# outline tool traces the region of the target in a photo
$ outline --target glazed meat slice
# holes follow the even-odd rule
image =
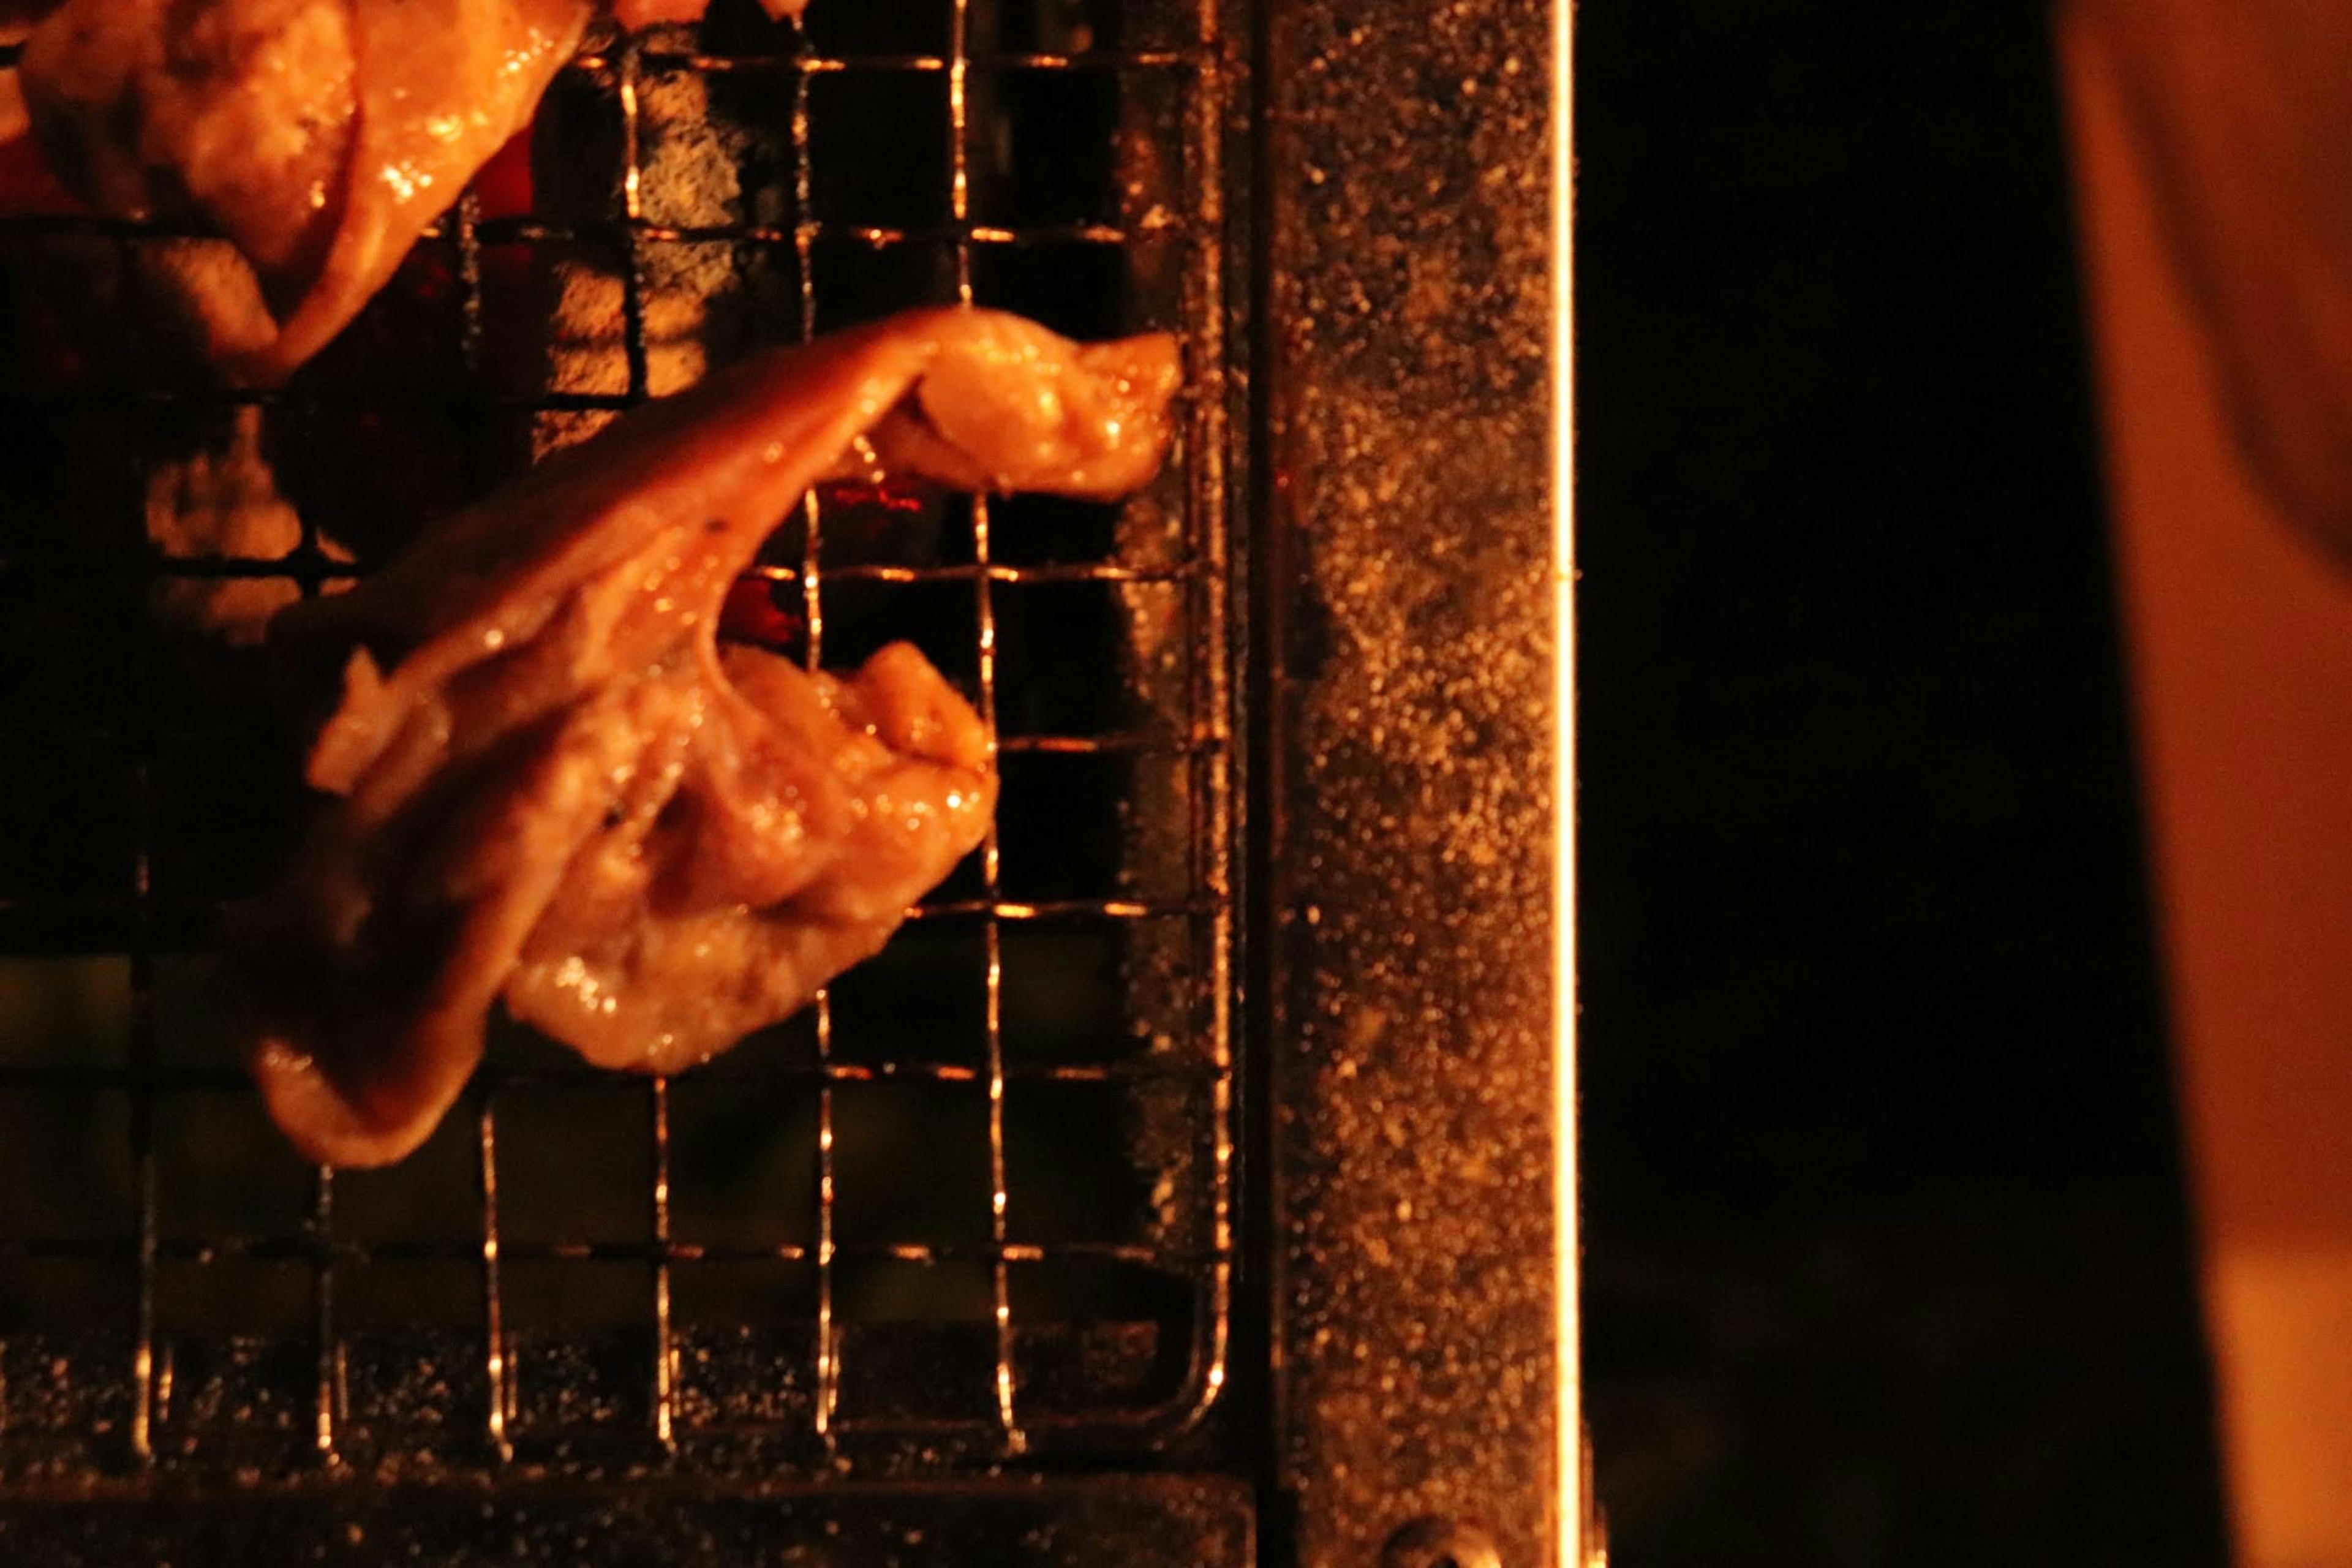
[[[594,836],[572,858],[504,992],[509,1010],[604,1067],[674,1072],[704,1060],[750,1032],[796,1011],[824,981],[880,949],[911,904],[982,840],[996,791],[987,736],[977,716],[912,647],[885,647],[851,679],[809,675],[787,659],[748,646],[722,649],[717,682],[701,674],[646,688],[639,732],[656,742],[620,793],[618,823]]]
[[[600,1064],[666,1072],[688,1065],[796,1009],[829,977],[878,948],[908,906],[982,839],[996,793],[989,740],[973,712],[911,647],[887,647],[850,677],[813,676],[774,655],[715,641],[723,596],[775,523],[815,480],[844,473],[1110,498],[1143,483],[1159,464],[1178,362],[1165,337],[1081,347],[1013,317],[950,310],[919,312],[742,364],[558,455],[509,492],[434,527],[404,557],[347,595],[304,604],[278,617],[270,638],[320,714],[308,781],[331,799],[289,879],[231,921],[249,1058],[275,1117],[311,1158],[356,1165],[397,1160],[430,1132],[479,1059],[487,1015],[497,1001]]]
[[[0,138],[22,112],[61,182],[111,216],[199,225],[222,237],[153,249],[157,282],[174,297],[211,356],[236,380],[272,385],[327,344],[391,277],[417,236],[446,211],[475,172],[530,120],[543,91],[600,9],[593,0],[68,0],[0,10],[0,25],[30,29],[17,73],[0,85]],[[708,0],[617,0],[612,10],[625,26],[694,19]],[[797,14],[798,4],[762,0],[776,16]]]
[[[548,80],[574,48],[593,8],[583,0],[70,0],[32,31],[20,63],[21,87],[36,134],[59,179],[101,211],[119,216],[198,224],[218,231],[224,242],[163,252],[185,307],[200,318],[214,355],[238,380],[273,384],[323,346],[389,278],[417,235],[444,211],[473,172],[529,120]]]

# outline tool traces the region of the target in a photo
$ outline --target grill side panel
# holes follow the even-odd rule
[[[1272,670],[1267,983],[1277,1015],[1268,1048],[1279,1415],[1274,1467],[1301,1563],[1446,1562],[1539,1563],[1555,1559],[1577,1481],[1554,1465],[1559,1364],[1555,1167],[1554,1009],[1570,1005],[1570,978],[1556,973],[1554,834],[1571,830],[1573,802],[1556,795],[1559,626],[1555,619],[1552,7],[1471,0],[1436,13],[1373,19],[1334,6],[1268,6],[1261,37],[1265,175],[1268,485],[1259,541],[1273,624],[1259,644]]]

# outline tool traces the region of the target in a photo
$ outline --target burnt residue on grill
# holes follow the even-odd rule
[[[597,37],[555,83],[527,143],[496,160],[343,338],[277,393],[226,393],[173,339],[141,285],[140,251],[174,237],[53,208],[0,217],[0,1487],[138,1493],[163,1486],[665,1473],[772,1480],[1164,1455],[1222,1387],[1234,1259],[1234,886],[1222,152],[1228,69],[1214,16],[1192,0],[817,0],[803,26],[774,25],[749,0],[717,5],[702,27]],[[1024,311],[1076,336],[1167,326],[1184,334],[1190,390],[1175,461],[1149,491],[1125,505],[830,489],[781,523],[751,585],[765,641],[830,667],[908,637],[995,724],[1005,790],[995,831],[877,960],[710,1068],[663,1083],[597,1075],[529,1031],[502,1026],[466,1109],[394,1171],[337,1173],[299,1164],[202,1022],[205,944],[215,910],[268,878],[300,814],[293,763],[236,618],[370,569],[416,529],[628,407],[751,351],[920,302],[961,300]]]

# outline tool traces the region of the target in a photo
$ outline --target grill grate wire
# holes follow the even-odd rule
[[[620,116],[620,211],[611,226],[483,215],[472,187],[423,243],[454,248],[464,416],[614,412],[654,394],[646,274],[654,247],[709,243],[788,248],[797,261],[799,338],[820,329],[819,253],[841,243],[882,252],[946,247],[955,300],[989,303],[974,258],[992,250],[1080,246],[1128,251],[1139,237],[1128,223],[982,221],[972,190],[980,76],[1098,73],[1121,85],[1152,75],[1181,82],[1183,190],[1153,220],[1184,247],[1178,321],[1191,370],[1178,450],[1181,554],[1150,562],[1003,559],[989,498],[966,497],[971,559],[909,563],[826,559],[830,504],[813,494],[802,505],[800,557],[755,569],[774,592],[798,594],[810,668],[823,661],[836,595],[902,588],[968,592],[977,704],[999,759],[1169,760],[1181,768],[1185,888],[1181,896],[1018,897],[1007,890],[1001,826],[992,823],[971,887],[951,885],[911,912],[908,931],[978,929],[985,1046],[978,1062],[846,1058],[831,991],[812,1005],[805,1058],[712,1063],[695,1082],[810,1082],[815,1094],[814,1216],[805,1239],[685,1239],[673,1207],[681,1138],[670,1079],[637,1085],[648,1150],[644,1240],[513,1235],[502,1190],[502,1116],[534,1095],[613,1080],[562,1060],[488,1061],[472,1095],[478,1240],[365,1237],[345,1223],[335,1170],[315,1170],[299,1233],[184,1232],[166,1224],[157,1117],[167,1097],[243,1088],[234,1068],[167,1061],[159,1047],[159,962],[199,932],[212,904],[157,885],[161,637],[141,623],[129,630],[140,697],[117,719],[74,721],[73,740],[130,752],[130,897],[0,890],[0,952],[86,950],[90,932],[115,939],[128,961],[128,1047],[121,1063],[0,1060],[0,1099],[58,1089],[128,1096],[131,1235],[0,1235],[0,1264],[129,1259],[136,1291],[121,1457],[113,1461],[103,1356],[86,1368],[58,1359],[58,1398],[24,1398],[18,1358],[0,1342],[0,1464],[7,1474],[215,1462],[202,1437],[167,1445],[158,1425],[190,1395],[161,1311],[167,1265],[307,1264],[309,1371],[299,1426],[312,1468],[341,1468],[354,1454],[429,1467],[467,1461],[427,1450],[451,1435],[391,1436],[352,1415],[350,1314],[370,1301],[362,1271],[387,1263],[478,1265],[479,1449],[491,1468],[518,1464],[530,1419],[520,1379],[564,1375],[518,1364],[511,1269],[537,1264],[645,1266],[649,1351],[640,1436],[656,1463],[677,1463],[704,1436],[772,1437],[818,1465],[898,1440],[921,1443],[922,1465],[1013,1458],[1034,1448],[1092,1457],[1147,1447],[1189,1426],[1223,1385],[1232,1285],[1234,1069],[1229,1010],[1234,921],[1223,376],[1218,44],[1214,16],[1203,9],[1185,47],[977,51],[974,0],[947,0],[940,52],[822,53],[804,24],[781,30],[782,49],[722,55],[630,39],[579,58],[566,75],[609,86]],[[1065,1089],[1178,1089],[1207,1171],[1181,1199],[1199,1212],[1162,1237],[1024,1239],[1006,1121],[1008,1100]],[[1174,595],[1185,657],[1171,734],[1143,726],[1097,733],[1004,732],[1002,594],[1058,587]],[[984,1242],[843,1236],[843,1092],[898,1087],[985,1093],[987,1222]],[[1088,1059],[1037,1059],[1007,1033],[1007,931],[1114,931],[1169,923],[1183,927],[1185,963],[1156,977],[1193,1037],[1174,1048]],[[713,79],[788,80],[793,223],[687,226],[654,222],[644,201],[645,79],[653,71]],[[1190,1310],[1158,1325],[1182,1335],[1181,1373],[1148,1405],[1030,1401],[1019,1268],[1066,1265],[1119,1265],[1181,1282]],[[844,1306],[844,1267],[857,1264],[984,1269],[988,1351],[983,1413],[856,1415],[844,1408],[857,1321]],[[619,236],[625,390],[504,395],[485,381],[486,247],[593,244]],[[688,1410],[677,1300],[680,1272],[717,1265],[803,1266],[814,1274],[813,1386],[805,1413],[705,1422]],[[812,83],[899,77],[945,82],[948,210],[944,225],[887,226],[818,216]],[[0,399],[44,413],[255,405],[305,422],[339,409],[441,411],[445,402],[293,385],[268,393],[193,387],[157,375],[121,388],[8,387]],[[345,573],[305,508],[300,546],[286,559],[0,556],[0,579],[296,579],[307,595]],[[100,239],[121,255],[166,230],[76,215],[0,216],[0,239]],[[595,1437],[629,1437],[633,1418],[550,1426],[528,1463],[561,1467]],[[488,488],[479,442],[464,443],[468,491]]]

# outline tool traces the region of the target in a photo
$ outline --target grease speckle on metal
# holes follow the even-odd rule
[[[1552,733],[1549,106],[1547,73],[1520,65],[1549,53],[1548,8],[1464,0],[1393,25],[1345,21],[1329,7],[1287,7],[1275,19],[1266,91],[1272,139],[1275,529],[1281,561],[1284,768],[1275,898],[1282,929],[1276,1168],[1285,1210],[1286,1481],[1301,1496],[1299,1556],[1307,1564],[1376,1562],[1388,1533],[1416,1515],[1482,1518],[1511,1563],[1542,1563],[1549,1552],[1552,1296],[1550,1144]]]

